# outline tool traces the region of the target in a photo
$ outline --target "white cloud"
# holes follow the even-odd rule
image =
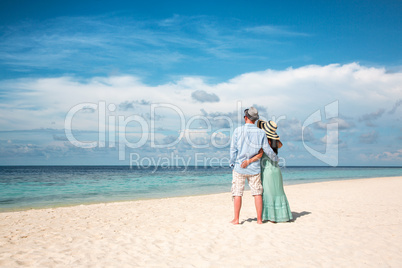
[[[150,86],[142,83],[140,78],[132,76],[98,77],[87,79],[79,79],[72,77],[4,80],[0,82],[0,87],[6,94],[6,98],[0,104],[2,126],[3,130],[18,129],[28,129],[45,127],[44,122],[56,122],[55,128],[63,128],[64,117],[70,108],[81,103],[92,103],[97,104],[101,101],[105,101],[106,105],[128,103],[134,100],[146,100],[141,107],[143,112],[149,112],[149,103],[167,103],[176,106],[182,114],[188,117],[201,114],[201,108],[207,113],[226,113],[235,111],[237,107],[237,102],[241,100],[242,108],[255,104],[267,107],[267,111],[270,117],[284,115],[288,119],[292,117],[302,121],[318,109],[322,109],[327,104],[339,99],[339,111],[351,117],[364,113],[370,114],[375,109],[379,110],[402,97],[402,73],[386,73],[384,69],[369,68],[353,63],[347,65],[309,66],[281,71],[268,70],[260,72],[247,73],[234,78],[226,82],[215,84],[208,84],[201,78],[184,77],[179,80],[155,86]],[[214,92],[220,99],[220,103],[193,103],[192,98],[193,89],[201,89],[207,92]],[[92,113],[87,119],[82,119],[85,124],[92,127],[96,113]],[[352,123],[338,119],[341,128],[351,127]],[[163,115],[173,117],[176,112],[165,108]],[[120,111],[125,115],[129,115],[131,111]]]
[[[339,118],[332,118],[325,123],[323,122],[322,121],[317,123],[316,127],[320,129],[327,129],[327,124],[338,124],[338,128],[341,130],[346,130],[351,128],[355,126],[355,124],[344,119],[337,117]]]
[[[194,100],[200,102],[219,102],[219,98],[216,94],[212,93],[209,93],[205,91],[201,90],[197,90],[193,92],[192,95],[191,95]]]
[[[376,163],[384,162],[393,163],[400,163],[402,160],[402,149],[397,149],[399,150],[390,151],[386,151],[381,153],[361,154],[360,153],[360,158],[367,161],[376,161]]]
[[[333,144],[337,145],[339,141],[339,140],[337,135],[333,135],[331,131],[330,133],[324,136],[320,139],[321,142],[325,144]]]
[[[402,98],[402,73],[388,73],[383,68],[370,68],[354,63],[344,65],[335,64],[324,66],[307,66],[295,69],[290,68],[282,71],[269,70],[243,74],[225,82],[213,84],[208,83],[206,79],[198,77],[183,77],[178,80],[158,85],[147,85],[138,77],[128,75],[124,76],[98,77],[83,79],[73,77],[12,79],[0,81],[0,89],[4,95],[0,102],[0,114],[1,130],[16,130],[46,128],[64,129],[64,120],[69,110],[79,104],[92,103],[96,109],[91,113],[77,112],[73,120],[73,130],[98,131],[99,124],[109,126],[114,119],[117,125],[121,115],[124,119],[137,114],[141,122],[134,120],[126,125],[130,132],[141,131],[141,123],[145,124],[151,132],[150,112],[153,105],[163,105],[154,109],[157,120],[154,129],[164,129],[160,138],[165,138],[196,127],[187,125],[192,117],[203,118],[210,121],[212,128],[231,126],[226,121],[212,122],[215,117],[221,115],[233,121],[233,127],[237,126],[238,113],[242,124],[242,109],[255,105],[265,108],[266,119],[283,117],[278,122],[278,132],[284,142],[301,140],[301,125],[308,116],[320,109],[323,116],[322,122],[318,123],[318,129],[305,128],[305,138],[314,139],[314,131],[320,131],[317,136],[321,138],[325,123],[337,122],[340,130],[347,131],[357,131],[362,142],[372,142],[376,135],[368,137],[364,136],[369,131],[356,126],[361,115],[368,114],[390,108],[390,104]],[[196,89],[216,94],[220,99],[220,103],[202,102],[193,102],[192,94]],[[336,100],[339,102],[339,113],[348,119],[325,120],[324,106]],[[378,127],[385,131],[393,126],[398,113],[393,114],[382,112]],[[193,131],[189,134],[200,141],[209,140],[213,130],[206,133]],[[105,122],[99,120],[101,103],[105,102]],[[136,109],[118,109],[120,104],[127,108],[132,104],[137,104]],[[109,111],[108,104],[115,104],[116,110]],[[330,136],[329,142],[335,143]]]
[[[402,99],[398,99],[400,100],[397,100],[391,110],[390,109],[388,113],[390,114],[394,114],[395,112],[398,108],[398,107],[402,105]]]
[[[362,143],[367,144],[371,144],[377,142],[379,135],[375,130],[373,130],[367,133],[364,133],[360,135],[359,140]]]
[[[381,108],[382,109],[378,109],[377,111],[362,115],[359,119],[360,122],[365,122],[367,126],[374,126],[373,121],[374,121],[382,117],[382,116],[385,112],[385,109]]]
[[[287,27],[271,25],[262,25],[264,26],[260,26],[245,28],[244,31],[259,34],[272,35],[291,36],[304,36],[306,37],[311,35],[305,33],[292,31],[287,28]]]

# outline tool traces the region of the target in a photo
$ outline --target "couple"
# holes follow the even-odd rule
[[[257,108],[251,107],[244,112],[245,125],[235,129],[232,137],[230,151],[230,165],[233,169],[232,192],[232,196],[234,200],[234,219],[230,222],[233,224],[239,224],[239,216],[242,203],[242,197],[246,180],[247,178],[254,199],[257,212],[257,223],[261,225],[263,220],[267,220],[273,222],[283,222],[291,220],[292,216],[290,209],[283,187],[282,175],[278,163],[278,150],[282,145],[276,132],[277,127],[274,121],[266,121],[258,120],[258,127],[254,124],[259,118]]]

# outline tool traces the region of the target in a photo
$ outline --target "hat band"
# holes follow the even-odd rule
[[[278,127],[273,126],[271,123],[271,121],[268,121],[267,124],[268,124],[268,128],[272,131],[275,132],[277,128]]]
[[[277,134],[273,135],[271,135],[267,133],[266,135],[268,139],[269,138],[275,140],[279,140],[280,139],[278,135]]]

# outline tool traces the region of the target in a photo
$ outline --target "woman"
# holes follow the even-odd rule
[[[261,158],[261,179],[263,187],[263,206],[262,219],[276,223],[277,222],[284,222],[292,220],[292,214],[284,191],[283,184],[282,174],[277,162],[274,162],[261,151],[256,155],[250,159],[243,162],[241,166],[246,167],[251,163]],[[271,121],[265,122],[267,121],[258,120],[257,126],[265,131],[270,145],[274,152],[278,155],[278,149],[282,147],[282,144],[276,132],[277,126],[275,122]]]

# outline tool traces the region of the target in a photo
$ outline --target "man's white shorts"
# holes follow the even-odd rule
[[[263,191],[260,174],[261,173],[252,175],[244,174],[239,173],[233,170],[232,189],[231,188],[232,194],[232,196],[243,196],[244,189],[245,185],[245,180],[247,179],[251,190],[251,194],[254,195],[262,195]]]

